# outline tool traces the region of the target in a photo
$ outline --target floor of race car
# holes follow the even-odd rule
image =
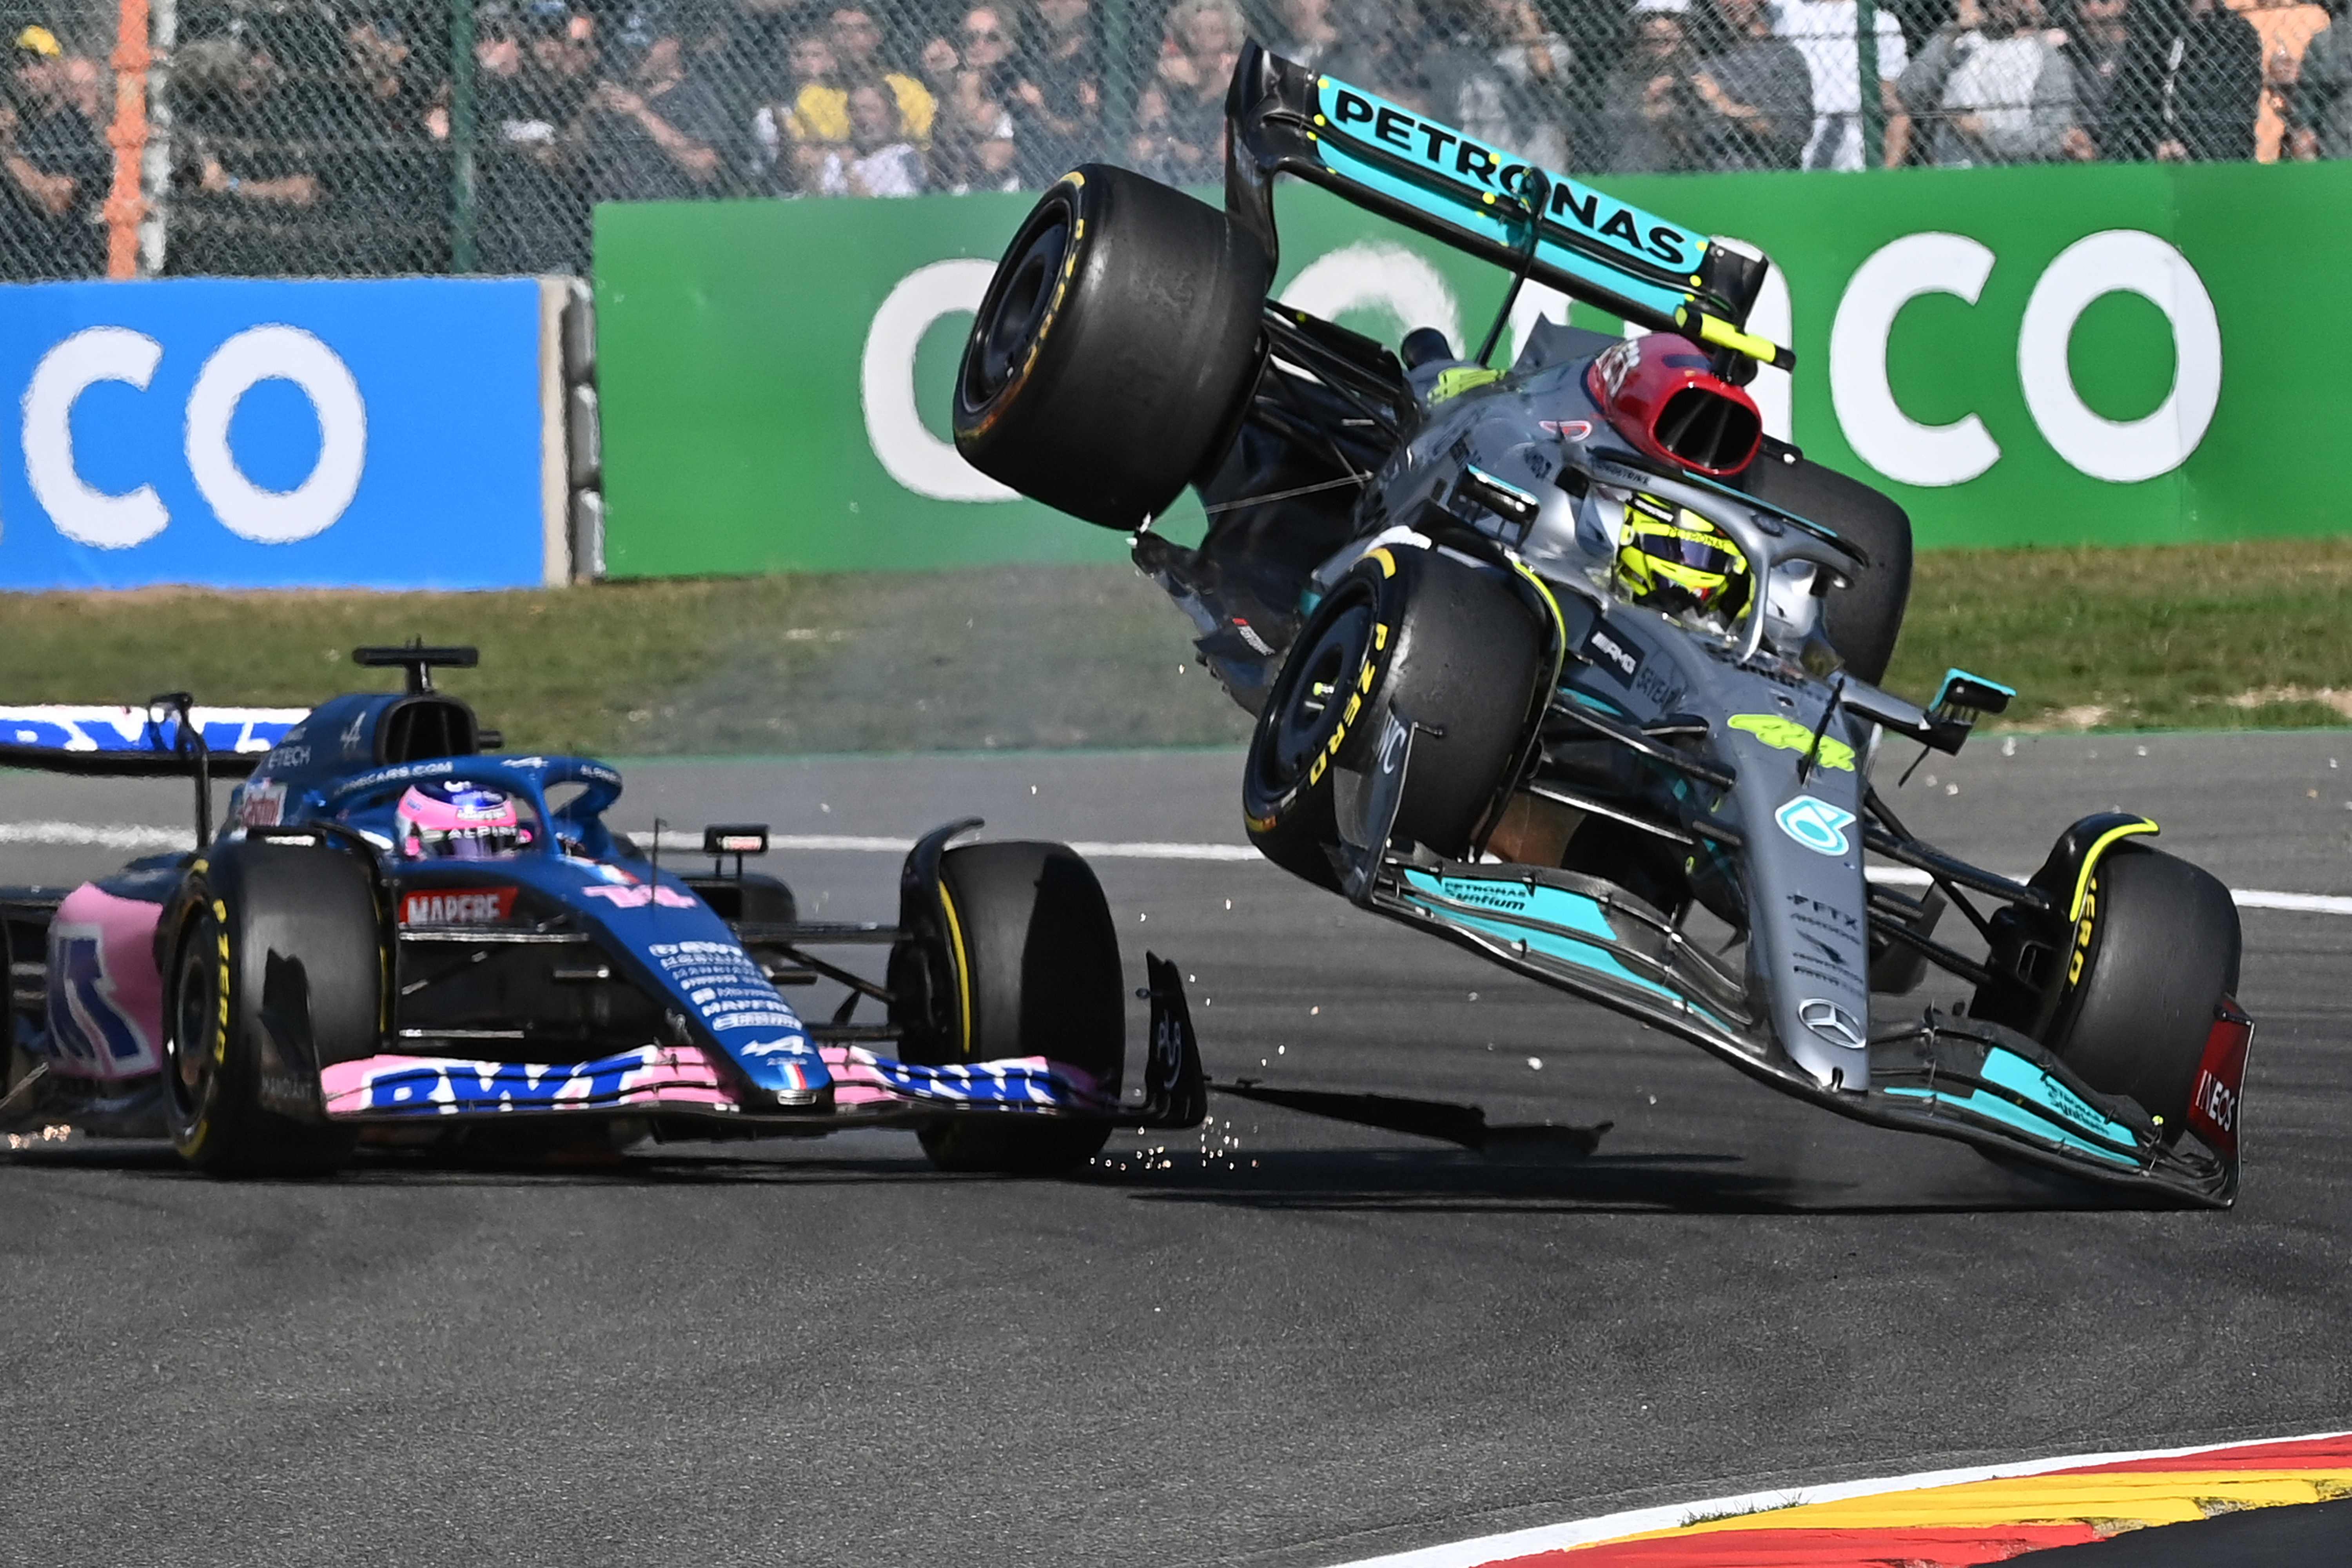
[[[2351,916],[2250,908],[2243,1001],[2260,1023],[2249,1079],[2245,1191],[2234,1214],[2128,1212],[1992,1167],[1962,1147],[1869,1130],[1777,1097],[1705,1057],[1348,909],[1255,862],[1117,857],[1097,859],[1137,974],[1146,944],[1182,963],[1212,1075],[1475,1102],[1501,1125],[1610,1128],[1589,1157],[1572,1134],[1530,1132],[1492,1158],[1227,1100],[1207,1134],[1115,1142],[1109,1165],[1076,1182],[936,1178],[904,1133],[637,1153],[607,1169],[510,1171],[372,1161],[332,1185],[215,1185],[154,1152],[76,1142],[0,1160],[0,1429],[10,1453],[0,1562],[392,1563],[447,1542],[476,1561],[1325,1564],[1624,1509],[1911,1470],[2340,1428],[2352,1404],[2345,1268],[2352,1248]],[[2150,811],[2176,847],[2242,889],[2352,895],[2352,733],[2051,738],[1927,763],[1896,802],[1916,829],[1997,868],[2022,872],[2073,816],[2117,805]],[[953,814],[990,815],[992,831],[1130,845],[1238,843],[1234,756],[1180,754],[651,764],[632,769],[624,822],[772,819],[779,834],[902,839]],[[54,829],[173,824],[180,792],[0,776],[0,847],[10,881],[85,875],[110,855]],[[816,918],[888,918],[896,858],[842,847],[775,856]]]

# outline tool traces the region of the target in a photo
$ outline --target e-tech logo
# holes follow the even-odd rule
[[[1802,847],[1826,856],[1843,857],[1851,847],[1844,829],[1855,821],[1854,814],[1810,795],[1799,795],[1775,811],[1774,818],[1784,833]]]

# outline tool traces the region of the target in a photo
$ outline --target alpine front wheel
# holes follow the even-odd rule
[[[894,955],[891,991],[919,1002],[926,1017],[901,1020],[904,1060],[935,1067],[1037,1056],[1085,1073],[1105,1096],[1118,1099],[1124,1060],[1125,997],[1116,930],[1098,882],[1083,858],[1064,846],[1033,841],[959,846],[943,853],[939,878],[945,973],[911,973],[908,965],[926,963],[918,946]],[[1081,1165],[1104,1147],[1109,1122],[1025,1112],[972,1110],[922,1127],[920,1143],[934,1166],[947,1171],[1049,1175]]]
[[[380,1037],[383,960],[381,924],[370,874],[355,857],[338,850],[248,841],[219,850],[176,904],[180,918],[166,981],[164,1079],[165,1120],[174,1148],[191,1165],[214,1175],[325,1175],[349,1154],[352,1134],[326,1121],[318,1089],[321,1063],[367,1055]]]

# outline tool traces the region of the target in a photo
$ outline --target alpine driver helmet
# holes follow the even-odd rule
[[[404,857],[418,859],[486,860],[511,857],[534,841],[534,830],[527,809],[507,790],[453,778],[421,781],[408,787],[395,807],[398,848]]]
[[[1691,610],[1735,623],[1747,607],[1754,590],[1752,572],[1735,542],[1705,518],[1686,509],[1671,508],[1638,493],[1629,500],[1615,560],[1616,584],[1633,602],[1672,614]]]

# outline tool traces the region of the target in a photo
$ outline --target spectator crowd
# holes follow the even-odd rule
[[[1037,188],[1089,157],[1120,162],[1180,184],[1219,177],[1225,84],[1248,37],[1550,168],[1591,174],[2068,162],[2315,159],[2352,156],[2352,21],[2312,0],[1885,0],[1874,9],[1875,105],[1866,117],[1857,0],[478,0],[460,16],[443,0],[182,0],[158,69],[144,158],[145,188],[162,215],[162,270],[184,274],[585,271],[592,208],[602,201],[867,195]],[[114,159],[113,4],[54,14],[0,0],[9,58],[0,105],[0,278],[85,277],[103,273]]]

